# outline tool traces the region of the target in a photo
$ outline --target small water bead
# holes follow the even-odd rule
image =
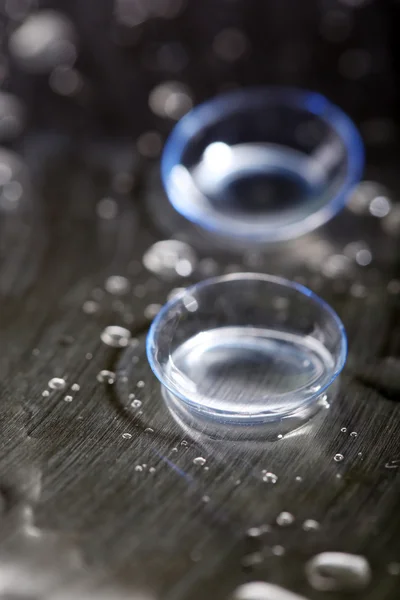
[[[339,462],[343,461],[344,460],[344,456],[342,454],[338,453],[334,455],[334,461]]]
[[[350,434],[350,437],[354,438],[358,436],[358,433],[354,431],[353,430]]]
[[[96,208],[96,212],[97,216],[101,219],[107,220],[111,220],[115,218],[118,214],[118,205],[116,201],[111,198],[102,198],[97,204]]]
[[[394,459],[389,461],[385,464],[385,468],[388,469],[398,469],[400,466],[400,459]]]
[[[74,383],[71,387],[71,390],[75,392],[79,391],[80,389],[80,385],[78,383]]]
[[[306,531],[316,531],[320,529],[320,525],[316,520],[312,519],[308,519],[304,521],[303,526],[303,530]]]
[[[210,497],[206,495],[205,494],[202,498],[202,500],[204,503],[208,503],[210,501]]]
[[[96,301],[92,300],[88,300],[86,301],[85,301],[82,307],[83,312],[86,314],[94,314],[99,311],[100,307],[98,303]]]
[[[295,517],[290,513],[286,511],[283,511],[278,515],[276,519],[276,523],[280,526],[284,527],[289,526],[293,524],[295,520]]]
[[[347,433],[347,428],[346,427],[342,427],[341,430],[341,432],[345,433],[346,431]]]
[[[66,395],[64,399],[65,402],[71,402],[73,401],[73,397],[70,395]]]
[[[273,555],[276,556],[282,556],[284,555],[286,551],[284,547],[281,545],[274,545],[271,550]]]
[[[400,292],[400,280],[398,280],[392,279],[387,285],[387,289],[388,293],[395,295],[399,294]]]
[[[265,471],[263,474],[262,478],[264,482],[274,484],[278,481],[278,476],[271,472]]]
[[[368,585],[371,579],[371,570],[368,562],[365,557],[356,555],[338,552],[324,552],[312,558],[306,565],[306,575],[311,586],[318,591],[353,591],[362,589]]]
[[[272,529],[267,525],[262,525],[259,527],[252,527],[247,530],[247,536],[253,538],[257,538],[270,531]]]
[[[97,375],[97,380],[102,383],[107,383],[111,385],[114,384],[116,378],[116,374],[114,372],[107,370],[101,370]]]
[[[85,357],[88,361],[92,360],[93,356],[93,354],[91,353],[86,353]]]
[[[145,382],[141,380],[137,382],[137,387],[141,389],[145,387]]]
[[[194,464],[198,466],[204,466],[206,463],[206,459],[202,457],[196,457],[193,461]]]
[[[182,440],[180,443],[181,446],[187,446],[188,444],[189,443],[185,440]]]
[[[156,472],[156,468],[154,467],[150,467],[149,469],[149,473],[153,473],[152,474]]]
[[[55,377],[56,378],[52,378],[48,383],[48,385],[51,389],[56,390],[63,390],[66,386],[66,382],[63,378],[59,378]]]
[[[134,408],[138,408],[142,406],[142,402],[140,400],[136,399],[135,399],[131,402],[131,406]]]
[[[48,397],[50,394],[51,393],[47,390],[45,390],[42,392],[42,396],[44,397]]]
[[[147,433],[154,433],[154,429],[150,428],[152,427],[149,427],[145,428],[144,432]]]
[[[296,482],[302,482],[303,478],[300,476],[296,476],[295,479]]]
[[[143,468],[142,465],[138,465],[136,466],[135,467],[135,471],[138,472],[143,472]]]
[[[103,331],[100,336],[103,343],[111,347],[116,348],[122,348],[126,347],[129,343],[131,336],[130,332],[125,328],[118,326],[107,326]]]
[[[167,81],[156,86],[151,92],[149,98],[149,105],[152,111],[159,116],[170,118],[176,120],[180,118],[193,107],[193,101],[190,90],[186,85],[176,81]]]
[[[392,562],[388,564],[387,568],[387,572],[391,575],[396,576],[400,575],[400,563],[398,562]]]
[[[178,452],[178,448],[177,447],[173,447],[171,451],[171,453],[175,453]]]
[[[126,277],[118,275],[114,275],[107,278],[104,285],[105,288],[108,293],[118,296],[127,294],[130,289],[130,282]]]
[[[123,433],[122,436],[123,439],[127,440],[132,438],[132,434],[125,432],[127,433]]]

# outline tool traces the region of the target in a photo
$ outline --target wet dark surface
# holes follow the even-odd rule
[[[94,599],[225,600],[244,582],[258,580],[274,583],[312,600],[352,598],[356,600],[398,600],[400,585],[400,267],[400,194],[397,108],[398,89],[397,4],[393,2],[301,3],[302,10],[290,2],[231,1],[173,2],[167,17],[150,15],[138,28],[116,21],[113,2],[42,2],[62,9],[71,16],[79,42],[78,59],[71,72],[34,73],[23,69],[14,56],[2,55],[0,78],[4,88],[22,98],[27,115],[16,138],[6,139],[1,119],[0,222],[0,597],[36,600]],[[165,113],[167,103],[149,102],[149,94],[160,82],[183,84],[183,108],[234,86],[264,83],[299,85],[323,92],[357,120],[367,148],[366,180],[379,183],[364,185],[341,214],[319,231],[270,250],[229,246],[198,231],[170,209],[160,185],[158,157],[166,133],[183,111],[179,102],[173,117]],[[290,431],[284,425],[254,434],[225,427],[207,427],[168,409],[145,357],[144,344],[150,321],[173,290],[212,275],[244,270],[279,274],[304,283],[331,304],[343,320],[349,339],[349,354],[337,397],[302,428]],[[304,569],[308,560],[323,550],[364,555],[371,567],[371,581],[354,593],[318,591],[311,586]],[[160,267],[160,260],[141,260],[156,241],[179,238],[193,248],[188,268]],[[117,324],[129,330],[128,347],[111,347],[100,340],[103,330]],[[5,42],[27,15],[10,17],[12,1],[1,11]],[[371,216],[371,201],[383,196],[391,201],[387,215]],[[292,513],[294,522],[285,527],[275,522],[282,510]],[[302,526],[307,519],[317,519],[320,529],[307,532]],[[1,178],[12,168],[13,186],[6,186]]]

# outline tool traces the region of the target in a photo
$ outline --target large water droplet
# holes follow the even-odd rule
[[[232,600],[308,600],[304,597],[296,594],[279,586],[261,581],[255,581],[239,586],[234,592],[232,596]]]
[[[204,466],[206,463],[206,459],[202,457],[196,457],[193,461],[194,464],[200,466]]]
[[[311,519],[307,519],[303,524],[303,530],[306,531],[315,531],[319,530],[320,526],[320,525],[317,520]]]
[[[126,347],[129,343],[131,336],[130,332],[125,328],[118,326],[107,326],[103,331],[100,336],[103,343],[111,347],[116,348],[121,348]]]
[[[334,461],[339,462],[343,461],[344,460],[344,456],[342,454],[338,453],[334,455]]]
[[[349,591],[361,589],[367,586],[371,578],[371,572],[369,564],[365,557],[356,555],[338,552],[324,552],[312,558],[306,565],[306,572],[310,585],[315,589],[321,591]]]

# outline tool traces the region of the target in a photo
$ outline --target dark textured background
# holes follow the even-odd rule
[[[8,52],[8,37],[26,16],[10,18],[10,4],[3,2],[4,88],[20,96],[27,109],[27,123],[21,135],[7,144],[27,164],[27,178],[17,211],[0,211],[0,429],[0,486],[1,498],[0,588],[4,598],[44,598],[49,588],[71,590],[71,597],[87,597],[74,587],[87,575],[94,598],[227,599],[238,584],[253,580],[268,580],[315,600],[328,596],[309,587],[303,566],[317,551],[340,550],[367,556],[373,572],[370,586],[350,596],[358,600],[396,600],[400,593],[400,575],[392,574],[400,560],[399,473],[400,299],[398,194],[399,190],[397,113],[399,67],[395,47],[399,8],[396,2],[334,2],[191,0],[172,18],[149,18],[137,27],[117,25],[111,1],[73,0],[46,4],[68,12],[78,33],[79,51],[75,68],[83,84],[79,94],[62,96],[49,87],[49,74],[25,73]],[[185,82],[195,103],[221,90],[255,83],[293,84],[320,90],[348,111],[358,123],[367,147],[367,178],[383,185],[394,206],[388,218],[380,220],[368,215],[368,209],[347,209],[330,226],[273,253],[214,250],[203,243],[196,251],[200,262],[191,278],[166,281],[143,268],[142,255],[158,239],[185,237],[178,221],[170,220],[157,174],[159,145],[174,122],[154,115],[147,104],[150,91],[163,80]],[[349,336],[350,353],[337,400],[306,427],[279,440],[256,442],[220,440],[189,432],[176,423],[163,405],[158,385],[144,358],[143,344],[149,323],[147,306],[164,303],[170,289],[203,278],[210,270],[219,273],[250,268],[299,279],[333,305],[343,320]],[[239,28],[247,38],[246,51],[234,61],[224,60],[215,52],[215,36],[227,27]],[[132,351],[113,350],[99,340],[105,325],[126,325],[140,342]],[[369,247],[373,260],[364,268],[351,259],[334,266],[349,242],[362,240]],[[104,281],[111,275],[125,275],[131,284],[126,294],[118,297],[104,290]],[[295,523],[284,530],[273,523],[282,510],[293,512]],[[254,541],[247,538],[247,529],[264,524],[271,525],[271,532]],[[65,377],[67,388],[44,395],[51,377]],[[113,386],[97,381],[99,371],[106,369],[120,374]],[[319,532],[304,532],[301,524],[310,517],[320,521]],[[133,391],[142,402],[141,411],[127,408],[127,395]],[[262,468],[279,476],[275,486],[262,482]],[[102,199],[111,198],[112,218],[104,218]],[[87,300],[96,301],[94,315],[84,311]],[[197,456],[205,457],[207,470],[192,463]],[[283,557],[273,554],[277,544],[285,548]],[[343,462],[332,460],[336,453],[343,453]],[[332,600],[346,597],[340,593],[330,593]],[[81,390],[70,392],[74,382]]]

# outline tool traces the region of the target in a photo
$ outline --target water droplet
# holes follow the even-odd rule
[[[156,472],[156,468],[154,467],[150,467],[149,470],[149,472],[153,474],[154,473]]]
[[[188,444],[189,443],[185,440],[182,440],[180,443],[181,446],[187,446]]]
[[[395,295],[400,293],[400,280],[393,279],[388,283],[387,288],[388,293]]]
[[[59,378],[55,377],[57,378],[52,378],[48,383],[48,385],[51,389],[56,390],[61,390],[65,388],[66,386],[66,382],[63,378]]]
[[[387,568],[387,572],[391,575],[396,576],[400,575],[400,563],[398,562],[392,562],[388,564]]]
[[[71,402],[73,401],[73,397],[70,395],[66,395],[64,399],[65,402]]]
[[[334,461],[339,462],[343,461],[344,460],[344,456],[342,454],[338,453],[334,455]]]
[[[176,120],[180,118],[192,108],[193,102],[190,90],[186,85],[176,81],[167,81],[156,86],[151,92],[149,98],[149,105],[152,111],[159,116],[166,117]]]
[[[227,62],[233,62],[241,58],[248,48],[249,42],[244,32],[236,28],[226,28],[219,32],[214,39],[213,45],[213,49],[218,58]]]
[[[154,433],[154,429],[150,428],[152,427],[149,427],[145,428],[144,432],[147,433]]]
[[[274,473],[266,471],[267,472],[263,472],[263,476],[262,478],[264,482],[274,484],[278,481],[278,477]]]
[[[147,131],[140,136],[137,141],[137,146],[139,153],[143,156],[147,158],[156,158],[159,154],[162,148],[162,144],[163,144],[161,135],[156,131]]]
[[[347,433],[347,428],[346,427],[342,427],[341,430],[341,432],[345,433],[346,431]]]
[[[320,525],[316,520],[310,519],[308,519],[304,521],[303,526],[303,530],[306,531],[315,531],[319,530],[320,526]]]
[[[93,354],[91,353],[86,353],[85,357],[88,361],[92,360],[93,356]]]
[[[98,303],[96,301],[92,300],[88,300],[86,301],[85,301],[82,307],[83,312],[86,314],[94,314],[98,311],[100,307]]]
[[[131,336],[129,330],[119,326],[107,326],[103,331],[100,336],[103,343],[111,347],[116,348],[121,348],[126,347],[129,343]]]
[[[202,498],[202,500],[204,503],[208,503],[210,501],[210,497],[206,495],[205,494]]]
[[[42,392],[42,396],[44,397],[48,397],[50,394],[51,393],[47,390],[45,390]]]
[[[164,240],[156,243],[147,250],[143,257],[143,265],[150,271],[168,279],[178,276],[186,277],[190,276],[193,272],[197,262],[196,255],[190,246],[186,243],[175,240]]]
[[[240,586],[235,590],[230,600],[307,600],[307,599],[281,587],[280,586],[262,581],[255,581],[253,582],[247,583]]]
[[[127,294],[129,292],[130,286],[129,280],[125,277],[118,275],[114,275],[107,278],[104,285],[105,288],[108,293],[118,296]]]
[[[202,457],[196,457],[193,461],[194,464],[200,466],[204,466],[206,462],[206,459]]]
[[[145,387],[145,382],[141,380],[137,382],[137,387],[141,389]]]
[[[287,511],[283,511],[278,515],[276,519],[276,523],[280,526],[289,526],[293,523],[295,519],[293,515]]]
[[[286,551],[284,547],[281,545],[274,545],[271,550],[273,555],[278,556],[282,556],[284,555]]]
[[[128,440],[126,439],[130,439],[132,438],[132,434],[125,432],[127,433],[123,433],[122,436],[122,438]]]
[[[137,472],[141,472],[143,471],[143,467],[141,465],[137,465],[136,467],[135,465],[135,471]]]
[[[178,448],[177,447],[173,447],[171,451],[171,452],[175,453],[178,452]]]
[[[400,459],[394,459],[389,461],[385,464],[385,468],[390,469],[398,469],[400,466]]]
[[[358,433],[354,431],[353,430],[350,434],[350,437],[354,438],[358,436]]]
[[[382,218],[388,215],[391,209],[391,203],[389,199],[385,196],[376,196],[371,202],[369,206],[369,211],[371,215],[378,218]]]
[[[300,482],[304,479],[300,476],[296,476],[295,479],[297,482]]]
[[[116,201],[111,198],[102,198],[97,204],[96,208],[96,212],[99,218],[106,220],[111,220],[115,218],[118,214],[118,206]]]
[[[247,536],[252,538],[256,538],[261,536],[266,533],[267,533],[272,529],[267,525],[262,525],[259,527],[252,527],[247,530]]]
[[[147,319],[151,320],[155,318],[156,316],[160,311],[162,307],[160,304],[151,304],[146,307],[144,311],[144,315]]]
[[[179,295],[185,292],[186,288],[180,287],[176,288],[173,288],[169,293],[167,297],[167,301],[170,301],[175,298]]]
[[[323,265],[322,272],[324,276],[331,278],[335,278],[342,277],[348,275],[351,271],[351,260],[347,257],[343,255],[332,255],[326,259]]]
[[[79,391],[80,389],[80,385],[78,383],[74,383],[71,387],[71,390],[75,392]]]
[[[134,408],[138,408],[142,406],[142,402],[138,399],[134,399],[131,403],[131,406]]]
[[[313,557],[306,565],[306,572],[310,585],[315,589],[321,591],[349,591],[361,589],[369,584],[371,577],[371,572],[369,564],[365,557],[356,555],[338,552],[324,552]]]
[[[102,383],[107,383],[111,385],[115,382],[116,376],[114,372],[107,370],[101,370],[97,375],[97,380]]]
[[[72,65],[76,59],[76,33],[72,22],[64,15],[54,10],[41,10],[28,16],[13,32],[9,40],[9,48],[13,57],[24,70],[31,73],[47,73],[59,65]]]

